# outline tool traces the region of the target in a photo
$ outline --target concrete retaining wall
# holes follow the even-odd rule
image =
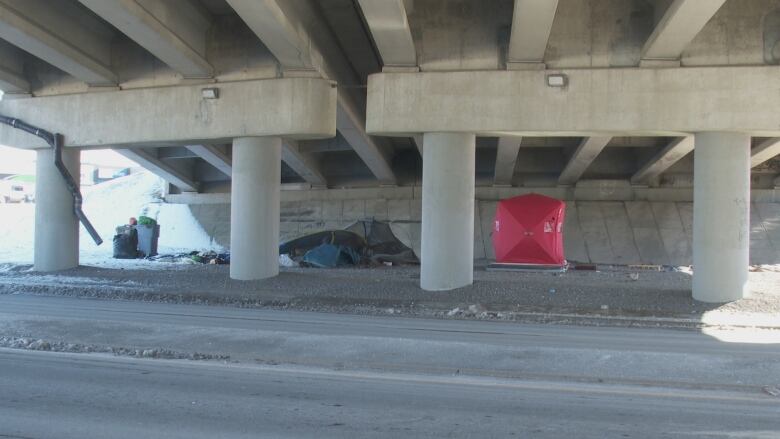
[[[692,211],[691,202],[641,201],[567,201],[565,229],[565,254],[569,261],[625,264],[634,263],[691,265]],[[385,197],[377,198],[378,189],[282,191],[280,236],[282,241],[313,232],[344,227],[359,219],[370,218],[389,222],[395,234],[419,254],[420,244],[421,201],[418,191],[411,188],[395,188],[391,190],[383,190]],[[753,202],[751,206],[751,264],[780,264],[780,203]],[[230,206],[223,201],[209,204],[191,204],[190,209],[204,228],[221,246],[229,247],[230,225]],[[492,226],[497,201],[493,198],[487,200],[479,190],[475,214],[475,258],[495,258],[491,238]]]

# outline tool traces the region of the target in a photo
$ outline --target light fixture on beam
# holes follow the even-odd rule
[[[556,87],[560,88],[568,86],[568,79],[567,75],[563,74],[548,74],[546,77],[547,86],[552,87]]]
[[[202,98],[205,99],[218,99],[219,97],[219,89],[217,88],[204,88],[201,90],[202,94]]]

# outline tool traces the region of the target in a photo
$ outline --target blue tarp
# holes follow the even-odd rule
[[[323,244],[306,252],[303,257],[302,262],[309,265],[321,268],[332,268],[347,265],[356,265],[360,260],[360,256],[357,251],[349,247],[339,245],[327,244]]]
[[[403,244],[393,233],[389,224],[373,220],[360,220],[343,230],[327,230],[303,236],[281,244],[279,248],[279,255],[286,255],[294,261],[300,262],[303,266],[334,267],[352,265],[365,265],[386,263],[399,264],[413,264],[420,263],[412,249]]]
[[[330,244],[338,246],[345,246],[359,250],[366,247],[367,243],[363,237],[351,231],[339,230],[329,230],[303,236],[284,243],[280,244],[279,249],[279,254],[288,254],[293,258],[298,257],[304,254],[308,251],[322,244]]]

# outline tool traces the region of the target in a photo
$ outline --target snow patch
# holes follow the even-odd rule
[[[31,286],[82,286],[86,287],[93,286],[115,289],[149,289],[137,282],[128,280],[120,281],[114,281],[107,283],[105,279],[59,275],[42,275],[11,276],[5,276],[0,279],[0,284],[5,284]]]
[[[148,216],[157,220],[161,227],[158,251],[162,253],[177,253],[198,250],[211,250],[223,253],[224,248],[216,244],[193,216],[188,205],[166,204],[162,198],[164,181],[148,172],[141,172],[83,189],[84,199],[84,211],[104,240],[102,246],[96,246],[84,229],[80,226],[80,260],[83,265],[94,265],[106,267],[161,268],[158,262],[113,259],[112,239],[116,227],[127,223],[130,217]],[[31,204],[0,204],[0,263],[14,263],[0,265],[0,272],[12,271],[13,264],[28,264],[32,262],[35,215],[35,206]]]

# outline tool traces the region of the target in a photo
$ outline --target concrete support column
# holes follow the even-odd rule
[[[36,165],[36,196],[34,242],[34,267],[36,271],[47,272],[67,269],[77,267],[79,263],[79,224],[74,212],[73,198],[66,185],[65,181],[54,164],[54,149],[47,148],[37,150]],[[80,150],[68,148],[62,151],[62,160],[72,175],[78,180],[80,173]]]
[[[750,136],[745,134],[718,132],[708,132],[695,134],[694,165],[693,277],[693,298],[707,302],[726,302],[740,299],[749,295],[748,276],[749,251],[750,161]]]
[[[473,282],[474,220],[475,186],[475,135],[459,133],[424,133],[423,145],[422,227],[421,238],[421,272],[420,283],[422,289],[432,291],[449,290],[469,285]]]
[[[280,208],[281,151],[283,141],[278,137],[234,138],[232,154],[231,225],[231,254],[230,277],[239,280],[256,280],[276,276],[279,272],[278,259]]]

